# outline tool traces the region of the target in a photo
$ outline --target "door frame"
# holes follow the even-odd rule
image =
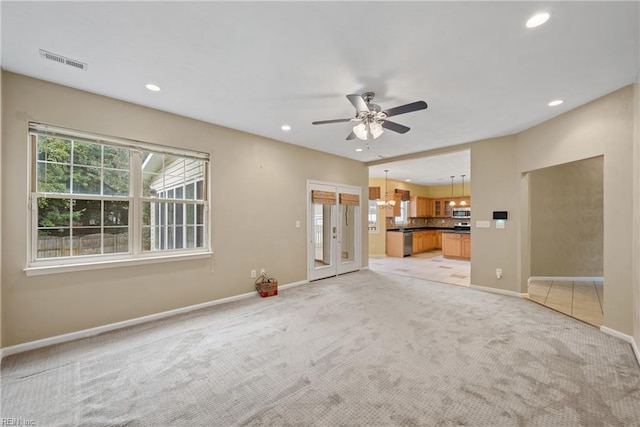
[[[307,280],[312,281],[360,270],[362,263],[362,187],[330,182],[307,180],[306,196],[307,200]],[[313,215],[313,204],[311,194],[313,189],[325,191],[334,191],[336,195],[336,202],[331,209],[331,222],[330,227],[336,227],[337,237],[332,239],[331,250],[331,265],[318,268],[315,265],[315,253],[314,242],[315,226]],[[340,208],[339,193],[344,193],[358,195],[360,202],[354,215],[354,256],[352,261],[343,262],[341,256],[341,243],[343,239],[343,228],[339,220]]]

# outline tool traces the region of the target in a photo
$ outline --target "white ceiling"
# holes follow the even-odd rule
[[[603,2],[274,2],[1,2],[2,38],[1,64],[3,69],[318,150],[368,162],[518,132],[636,81],[639,67],[639,1]],[[311,121],[352,117],[355,113],[345,94],[375,91],[375,102],[384,109],[419,100],[427,101],[429,109],[394,117],[394,121],[412,127],[404,136],[388,131],[367,146],[361,140],[345,141],[351,126],[347,123],[312,126]],[[41,59],[40,48],[89,64],[86,72]],[[550,11],[552,19],[537,29],[525,29],[525,20],[538,11]],[[148,81],[158,84],[163,90],[154,94],[143,87]],[[557,108],[548,107],[546,103],[559,97],[566,102]],[[440,180],[461,174],[439,169]],[[421,170],[434,170],[442,161],[420,165]],[[288,123],[293,129],[284,133],[279,127]]]

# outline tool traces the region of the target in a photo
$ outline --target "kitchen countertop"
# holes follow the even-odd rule
[[[439,227],[435,226],[437,227],[421,227],[417,228],[413,227],[398,228],[388,229],[385,231],[394,232],[399,232],[418,231],[439,230],[445,231],[449,231],[453,232],[455,228],[449,227]]]

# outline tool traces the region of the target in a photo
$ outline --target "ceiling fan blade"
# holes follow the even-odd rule
[[[420,110],[428,108],[426,102],[422,101],[415,102],[396,107],[383,111],[386,115],[388,117]]]
[[[352,130],[351,133],[347,136],[346,140],[352,140],[356,138],[356,136],[354,132]]]
[[[335,123],[349,122],[353,120],[351,118],[347,118],[345,119],[336,119],[320,121],[316,121],[312,122],[312,125],[326,124]]]
[[[403,134],[409,131],[411,129],[408,127],[391,121],[385,120],[383,121],[382,122],[382,127],[389,130],[402,134]]]
[[[358,113],[363,112],[370,112],[369,108],[364,100],[361,95],[355,94],[348,94],[350,95],[346,95],[349,100],[353,105]]]

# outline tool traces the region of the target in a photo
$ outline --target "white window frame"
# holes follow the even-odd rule
[[[211,167],[210,154],[84,132],[36,123],[30,123],[28,137],[29,162],[28,167],[28,206],[30,210],[30,219],[28,229],[29,241],[27,259],[27,266],[23,269],[28,276],[141,264],[210,257],[212,253],[211,248],[211,228],[210,189],[209,180]],[[38,243],[38,217],[37,198],[48,197],[62,199],[75,199],[116,200],[129,201],[129,212],[128,231],[129,251],[125,253],[82,255],[37,259]],[[36,191],[36,183],[37,153],[33,152],[37,145],[32,142],[37,135],[54,136],[75,140],[81,140],[130,150],[129,171],[129,196],[110,196],[72,193],[72,188],[68,193],[42,193]],[[204,206],[203,219],[204,225],[203,240],[203,247],[155,250],[143,250],[143,203],[148,202],[155,203],[164,201],[171,203],[185,203],[198,204]],[[146,151],[202,160],[204,161],[203,195],[204,201],[176,199],[167,200],[150,197],[143,197],[142,190],[142,154]]]

